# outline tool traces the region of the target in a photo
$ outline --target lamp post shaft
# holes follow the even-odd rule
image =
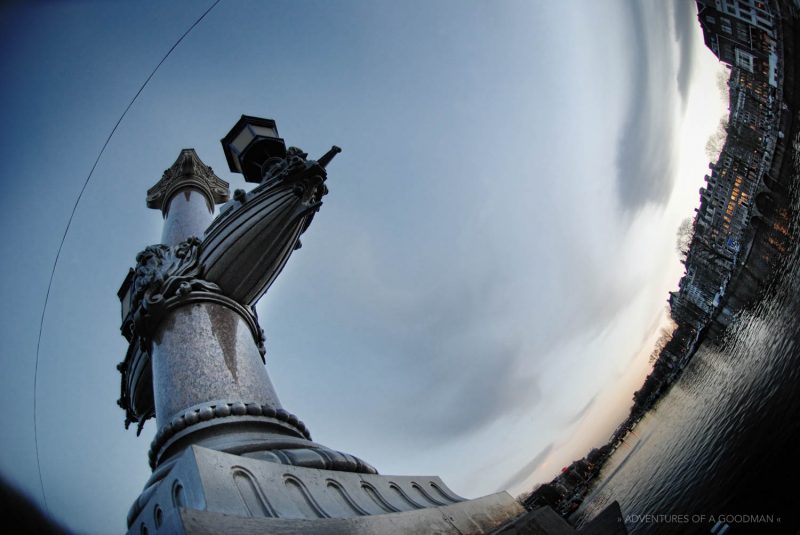
[[[258,406],[261,412],[283,410],[265,367],[262,352],[259,348],[261,333],[252,311],[222,296],[201,289],[183,296],[180,305],[169,308],[154,328],[148,347],[153,383],[153,397],[158,431],[163,434],[176,420],[211,415],[220,406],[239,407]],[[164,217],[162,244],[176,251],[183,248],[185,256],[198,251],[197,246],[185,245],[194,239],[198,244],[211,222],[215,203],[228,198],[227,186],[203,163],[192,149],[184,149],[174,164],[148,193],[148,206],[161,210]],[[216,429],[205,438],[219,444],[225,436],[239,433],[231,425],[221,430]],[[154,459],[158,463],[181,450],[176,447]],[[203,437],[195,437],[191,443],[204,443]]]
[[[213,207],[208,199],[199,188],[190,185],[172,195],[164,209],[164,222],[161,243],[170,246],[177,245],[192,236],[201,237],[211,221],[213,211]]]
[[[162,430],[176,415],[192,406],[208,401],[236,398],[242,393],[248,398],[274,402],[268,377],[263,378],[261,391],[267,395],[253,395],[252,388],[241,388],[239,378],[246,379],[266,375],[254,343],[246,328],[240,328],[243,321],[234,312],[214,303],[195,303],[170,311],[158,327],[150,348],[157,427]],[[175,246],[194,236],[201,237],[212,219],[213,206],[200,187],[194,183],[195,176],[183,175],[186,186],[173,193],[162,208],[164,219],[161,242],[168,246]]]

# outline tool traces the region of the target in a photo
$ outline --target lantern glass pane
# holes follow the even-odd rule
[[[244,128],[234,139],[231,143],[231,147],[236,153],[241,154],[247,146],[252,140],[254,136],[248,128]]]
[[[257,125],[250,125],[250,127],[255,134],[260,136],[276,138],[277,134],[276,129],[265,126]]]

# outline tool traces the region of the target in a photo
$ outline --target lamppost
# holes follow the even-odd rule
[[[221,141],[230,169],[256,185],[251,191],[237,190],[230,200],[228,185],[187,148],[147,193],[147,207],[160,210],[165,218],[161,242],[139,253],[118,294],[122,304],[122,332],[130,346],[119,368],[122,376],[120,405],[126,412],[126,425],[137,422],[139,433],[145,420],[155,415],[157,431],[149,452],[152,475],[128,514],[129,533],[212,533],[283,529],[315,529],[319,531],[391,531],[398,520],[409,530],[441,524],[443,532],[464,533],[462,524],[484,531],[521,512],[520,505],[504,492],[469,502],[453,494],[438,477],[381,476],[365,461],[314,442],[302,421],[283,408],[265,367],[264,339],[254,304],[265,294],[299,244],[300,235],[307,230],[327,191],[325,167],[340,150],[336,146],[316,161],[295,146],[287,149],[274,121],[244,115]],[[219,215],[212,220],[214,205],[223,203]]]

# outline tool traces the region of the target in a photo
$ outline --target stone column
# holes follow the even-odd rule
[[[223,401],[250,403],[271,407],[276,411],[282,408],[269,378],[252,332],[240,314],[221,304],[210,302],[197,302],[170,311],[161,322],[153,338],[151,352],[157,422],[160,429],[178,414],[191,407],[208,402]]]
[[[164,211],[164,223],[161,243],[172,246],[184,241],[192,236],[202,238],[204,232],[210,223],[213,212],[213,207],[205,194],[193,186],[176,191],[167,202]]]
[[[193,294],[178,306],[167,311],[156,326],[148,348],[151,360],[154,404],[158,430],[162,433],[170,423],[192,408],[207,405],[211,407],[231,403],[252,404],[278,411],[281,406],[264,366],[260,343],[261,333],[252,311],[218,294],[202,292]],[[221,180],[199,158],[193,149],[184,149],[174,164],[166,170],[160,181],[148,191],[147,201],[148,207],[161,210],[165,219],[162,236],[162,244],[174,248],[192,238],[202,238],[212,219],[213,205],[228,199],[228,184]]]

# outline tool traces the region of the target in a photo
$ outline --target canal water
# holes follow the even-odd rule
[[[581,526],[614,500],[619,501],[629,533],[722,533],[732,535],[743,533],[800,533],[800,248],[795,244],[794,251],[788,254],[768,295],[732,327],[719,347],[702,346],[669,392],[648,413],[609,460],[593,491],[569,520]],[[798,221],[793,222],[796,237]]]

